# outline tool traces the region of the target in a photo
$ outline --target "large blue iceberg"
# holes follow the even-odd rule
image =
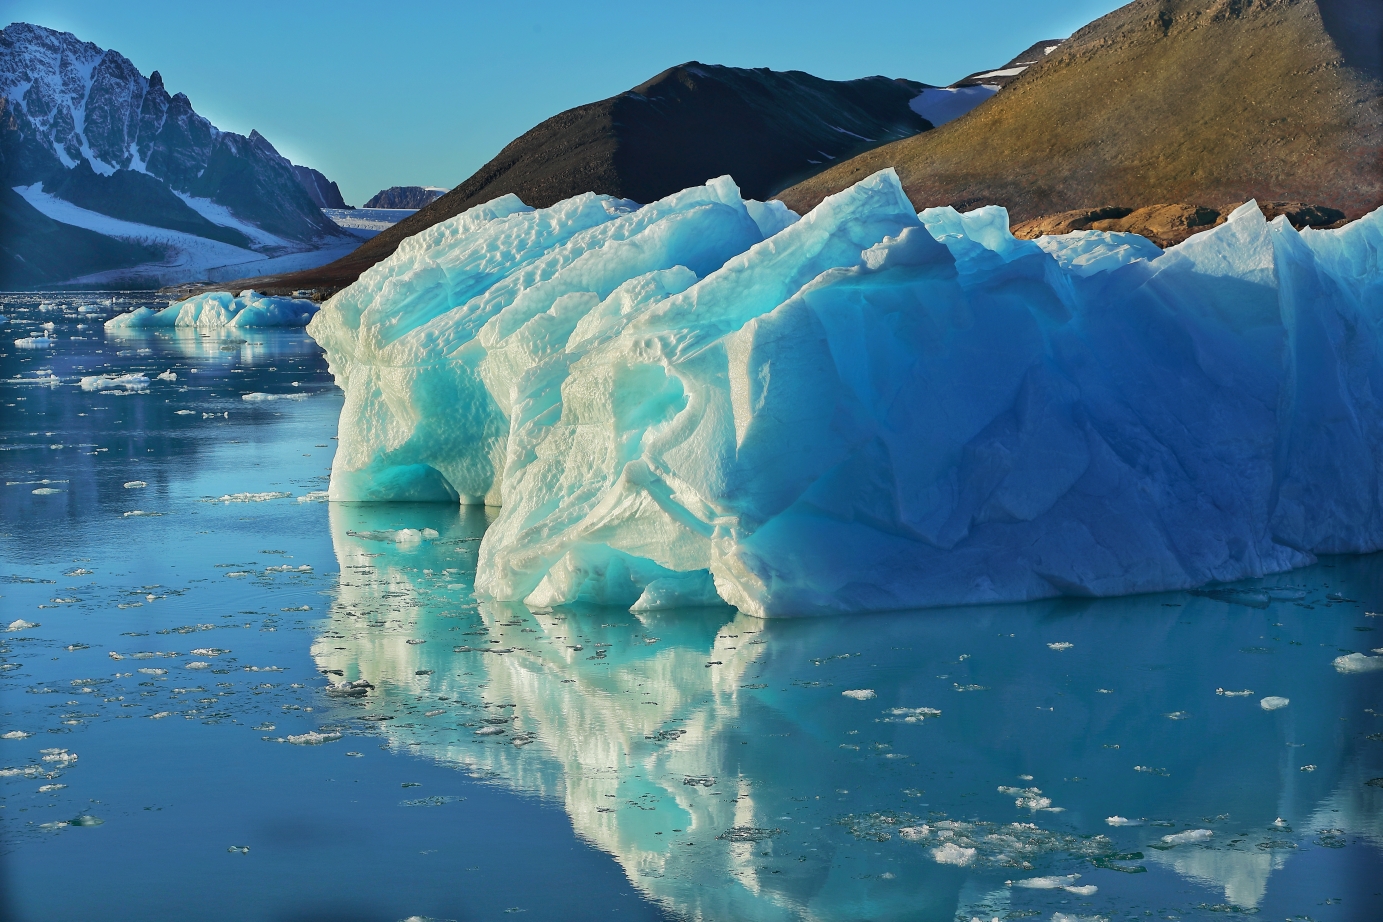
[[[156,311],[145,306],[114,317],[105,322],[105,328],[112,332],[167,328],[193,329],[198,330],[306,326],[320,306],[307,299],[266,296],[252,290],[244,290],[236,297],[227,292],[209,292],[194,296]]]
[[[644,206],[589,193],[537,211],[508,195],[421,233],[326,304],[310,325],[346,395],[330,492],[335,501],[441,500],[502,506],[481,544],[477,592],[538,607],[583,602],[647,609],[726,602],[752,615],[773,616],[1167,590],[1278,572],[1310,563],[1316,554],[1383,549],[1383,213],[1331,231],[1298,231],[1247,203],[1221,225],[1164,253],[1138,236],[1087,232],[1020,242],[1001,208],[913,210],[892,171],[883,171],[828,199],[800,220],[777,203],[745,202],[727,177]]]

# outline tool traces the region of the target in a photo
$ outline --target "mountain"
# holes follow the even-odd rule
[[[381,191],[371,198],[363,207],[368,208],[393,209],[420,209],[430,204],[449,190],[440,187],[396,186]]]
[[[164,258],[165,253],[160,247],[121,240],[52,220],[41,213],[6,185],[0,184],[0,290],[19,290],[45,286],[72,277],[112,269],[125,269]]]
[[[258,282],[269,289],[296,288],[340,289],[391,252],[407,237],[478,204],[512,192],[533,207],[544,207],[588,190],[647,203],[719,175],[731,174],[746,197],[765,198],[834,161],[885,142],[919,133],[931,125],[908,106],[926,85],[878,76],[849,81],[829,81],[802,72],[736,68],[691,62],[669,69],[631,90],[554,115],[515,140],[467,180],[407,219],[382,232],[342,259],[323,268]]]
[[[1313,203],[1356,217],[1383,203],[1383,4],[1373,0],[1137,0],[1094,22],[1023,71],[991,102],[937,130],[873,149],[784,191],[778,198],[802,213],[825,197],[884,167],[895,166],[915,206],[1002,204],[1017,222],[1074,210],[1110,207],[1137,209],[1171,202],[1213,207],[1248,200]]]
[[[74,248],[70,267],[63,263],[63,251],[38,253],[63,234],[34,217],[39,214],[129,240],[163,239],[163,281],[169,272],[198,274],[202,262],[241,262],[332,246],[339,249],[350,239],[322,213],[291,164],[257,131],[247,136],[221,131],[195,112],[186,94],[169,95],[157,70],[145,78],[125,56],[45,27],[15,22],[0,33],[0,181],[21,193],[17,201],[6,195],[6,217],[11,228],[46,229],[46,237],[10,236],[6,241],[7,252],[30,267],[43,266],[41,285],[84,275],[94,262],[77,254],[109,253],[115,261],[97,271],[131,268],[124,260],[146,251],[115,246]],[[201,247],[200,239],[226,246]],[[170,247],[183,255],[170,259]],[[187,255],[200,247],[201,257]]]
[[[1044,60],[1065,40],[1050,39],[1036,43],[1001,67],[974,73],[946,87],[925,87],[910,103],[910,107],[935,127],[939,127],[969,112],[990,98],[1029,67]]]
[[[343,209],[348,208],[336,183],[330,180],[323,174],[315,169],[298,165],[292,165],[292,169],[299,182],[318,208],[332,208]]]

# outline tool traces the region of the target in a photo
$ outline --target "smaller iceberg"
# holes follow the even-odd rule
[[[105,328],[109,331],[119,331],[164,328],[188,328],[201,330],[231,328],[305,327],[317,312],[319,305],[307,299],[265,296],[251,290],[244,290],[237,297],[228,292],[207,292],[170,305],[160,311],[142,307],[106,321]]]

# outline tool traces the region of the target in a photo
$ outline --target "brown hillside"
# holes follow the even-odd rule
[[[801,214],[829,195],[884,167],[895,167],[916,206],[1003,204],[1016,221],[1113,204],[1133,209],[1171,201],[1213,204],[1251,199],[1316,203],[1340,209],[1353,219],[1383,203],[1383,3],[1378,0],[1137,0],[1084,28],[986,104],[939,129],[875,148],[784,191],[777,197]]]

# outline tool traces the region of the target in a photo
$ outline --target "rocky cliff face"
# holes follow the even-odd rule
[[[318,207],[342,209],[350,207],[345,202],[337,184],[315,169],[294,164],[292,168],[300,183]]]
[[[339,235],[339,230],[325,217],[291,165],[256,131],[247,137],[219,130],[196,112],[186,94],[169,95],[157,70],[146,78],[127,58],[66,33],[18,22],[0,30],[0,96],[4,96],[5,185],[18,186],[51,181],[84,162],[102,176],[124,169],[154,177],[176,193],[206,198],[229,209],[234,216],[300,245]]]

